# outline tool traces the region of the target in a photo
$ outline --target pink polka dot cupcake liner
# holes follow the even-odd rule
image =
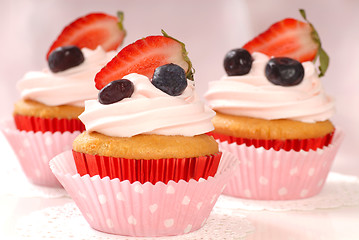
[[[97,175],[92,177],[88,175],[80,176],[77,172],[71,150],[57,156],[49,162],[53,172],[73,199],[86,220],[92,228],[107,233],[127,236],[150,237],[168,236],[185,234],[199,229],[204,225],[219,196],[238,164],[237,159],[232,154],[224,152],[216,175],[207,179],[201,179],[197,181],[192,179],[188,181],[181,180],[177,182],[170,181],[166,184],[159,182],[155,184],[148,182],[142,184],[138,181],[131,184],[128,180],[122,181],[116,178],[112,180],[108,177],[101,178]]]
[[[279,150],[269,149],[267,150],[262,147],[247,146],[244,144],[239,145],[232,143],[218,141],[221,150],[233,153],[239,160],[240,164],[224,191],[223,194],[246,199],[267,200],[290,200],[308,198],[317,194],[322,190],[336,154],[343,139],[343,131],[337,130],[330,145],[314,150],[305,151],[303,150],[297,151],[293,150],[287,151],[283,149]]]
[[[49,187],[62,187],[57,179],[52,172],[49,166],[49,161],[54,157],[64,151],[72,149],[72,141],[81,133],[78,131],[72,133],[68,132],[61,133],[57,132],[53,133],[49,132],[42,133],[44,132],[21,131],[16,128],[13,120],[8,120],[1,123],[1,130],[12,148],[28,180],[34,184]]]

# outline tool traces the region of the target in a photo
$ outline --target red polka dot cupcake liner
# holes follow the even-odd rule
[[[38,132],[38,131],[42,132],[46,132],[48,131],[53,133],[58,132],[62,133],[67,132],[71,132],[79,131],[81,132],[85,130],[84,124],[78,119],[68,119],[48,118],[44,118],[15,114],[13,117],[18,130],[31,131]]]
[[[117,178],[120,180],[128,180],[132,183],[138,181],[141,183],[150,182],[153,184],[160,181],[166,183],[171,180],[177,182],[181,180],[187,181],[191,179],[198,180],[202,178],[206,179],[210,176],[214,176],[217,170],[222,154],[221,152],[212,155],[189,158],[176,158],[156,159],[150,160],[118,158],[87,154],[73,151],[74,158],[78,173],[82,176],[88,174],[92,176],[98,175],[102,178],[107,176],[111,179]]]
[[[64,151],[72,149],[72,141],[81,133],[78,131],[72,133],[68,132],[61,133],[57,132],[53,133],[48,131],[44,133],[43,132],[21,131],[16,128],[13,120],[8,120],[1,123],[1,130],[12,148],[28,180],[34,184],[49,187],[62,187],[61,185],[51,171],[49,165],[49,161],[54,157]]]
[[[257,148],[262,147],[267,150],[272,149],[277,150],[283,149],[287,151],[292,151],[290,150],[298,151],[305,150],[303,151],[316,150],[319,148],[323,148],[325,146],[329,146],[332,141],[333,135],[334,135],[334,131],[320,138],[300,139],[289,139],[285,140],[275,139],[271,140],[242,138],[221,134],[213,132],[208,133],[208,135],[212,136],[216,139],[220,140],[222,142],[235,143],[238,145],[244,144],[249,147],[249,146],[253,146]]]
[[[102,178],[98,175],[92,177],[88,175],[80,176],[77,172],[71,150],[57,156],[49,162],[53,172],[75,202],[86,220],[93,229],[107,233],[127,236],[148,237],[154,237],[180,235],[195,231],[204,225],[215,203],[238,164],[237,160],[231,153],[223,152],[218,170],[214,177],[206,179],[183,181],[170,181],[166,184],[160,181],[155,184],[148,182],[142,184],[138,181],[131,184],[129,180],[121,181],[116,178],[112,180],[108,177]]]
[[[223,193],[232,196],[241,198],[261,200],[290,200],[307,198],[318,194],[324,186],[326,179],[343,138],[343,133],[339,130],[337,130],[332,140],[331,144],[322,148],[317,148],[316,151],[312,150],[307,151],[303,150],[298,151],[292,150],[287,151],[283,149],[275,150],[272,148],[267,150],[263,147],[248,146],[245,144],[230,143],[217,140],[222,151],[228,151],[234,154],[238,159],[240,164]]]

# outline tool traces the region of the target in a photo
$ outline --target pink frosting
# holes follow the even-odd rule
[[[179,96],[171,96],[156,88],[146,76],[132,73],[123,78],[132,81],[135,87],[134,92],[131,97],[112,104],[104,105],[97,100],[90,100],[85,102],[85,111],[79,116],[80,120],[84,123],[87,131],[96,131],[109,136],[120,137],[130,137],[139,134],[176,135],[191,136],[202,134],[214,130],[211,120],[215,114],[212,110],[205,106],[198,98],[194,90],[194,82],[188,80],[188,85],[184,92]]]
[[[270,120],[275,119],[288,119],[306,122],[314,122],[328,120],[334,113],[334,102],[332,98],[325,94],[323,87],[312,62],[306,62],[302,63],[305,71],[305,75],[303,80],[299,85],[286,87],[275,85],[268,81],[265,75],[265,67],[270,57],[260,53],[253,53],[252,57],[254,58],[251,70],[248,74],[240,76],[224,76],[220,81],[214,81],[209,83],[209,89],[205,95],[207,101],[209,106],[216,111],[226,114],[241,116],[245,116]]]
[[[17,83],[17,88],[20,90],[22,99],[31,99],[42,103],[49,106],[67,105],[84,106],[84,101],[97,98],[98,91],[95,87],[94,81],[94,77],[99,70],[116,55],[116,51],[105,52],[100,45],[94,50],[83,48],[82,51],[86,60],[79,65],[61,72],[52,73],[48,67],[42,71],[33,71],[26,73],[24,77]]]

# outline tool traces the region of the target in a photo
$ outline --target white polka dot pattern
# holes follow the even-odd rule
[[[266,150],[262,148],[248,147],[244,145],[237,145],[236,143],[228,144],[228,142],[219,142],[220,149],[232,152],[241,162],[234,176],[229,182],[223,193],[227,195],[243,198],[266,200],[289,200],[307,198],[315,195],[319,193],[323,187],[331,166],[343,137],[342,131],[336,131],[331,145],[315,151],[286,151],[284,150],[276,151],[272,149]]]
[[[35,171],[35,176],[39,178],[40,176],[41,178],[41,171],[38,169],[33,170]]]
[[[210,204],[211,203],[212,204],[216,201],[217,197],[216,193],[215,195],[212,196]],[[223,191],[223,190],[222,189],[222,191]]]
[[[237,165],[237,159],[230,154],[223,153],[222,161],[226,164],[219,174],[206,180],[199,181],[191,180],[188,182],[181,180],[177,182],[170,181],[166,184],[159,182],[154,185],[150,183],[140,184],[138,181],[132,184],[127,181],[120,182],[118,179],[100,178],[97,176],[90,178],[88,174],[83,176],[67,174],[61,174],[57,171],[53,172],[67,185],[66,189],[71,196],[75,195],[74,200],[83,214],[84,213],[87,220],[92,227],[103,232],[123,235],[136,236],[163,236],[183,234],[198,230],[204,224],[212,209],[225,184],[229,179]],[[73,163],[71,151],[61,154],[52,160],[51,164],[53,169],[61,169],[61,171],[68,171],[72,173],[76,173],[76,169]],[[58,162],[58,160],[67,163],[58,168],[53,164]]]
[[[49,159],[46,155],[42,155],[41,158],[44,163],[48,164],[49,160]]]
[[[304,198],[305,197],[307,196],[308,192],[308,190],[307,189],[303,189],[300,193],[300,196]]]
[[[114,226],[113,221],[110,219],[106,219],[106,223],[108,227],[109,228],[113,228]]]
[[[259,184],[263,185],[267,185],[268,183],[268,179],[263,176],[262,175],[259,179]]]
[[[166,190],[166,193],[169,194],[174,194],[175,193],[175,189],[171,186],[168,186]]]
[[[29,143],[29,139],[24,139],[23,144],[24,147],[27,148],[31,146],[30,141]]]
[[[298,167],[295,167],[291,169],[289,174],[292,176],[298,174]]]
[[[23,149],[19,149],[21,150],[18,150],[18,154],[20,158],[25,158],[26,157],[25,152]]]
[[[1,123],[7,131],[2,131],[4,134],[10,145],[16,154],[20,164],[27,178],[34,184],[49,187],[62,187],[49,168],[49,160],[62,152],[64,148],[71,148],[73,140],[81,133],[79,132],[71,133],[67,132],[62,134],[58,132],[54,133],[48,132],[43,133],[41,132],[32,132],[20,131],[16,129],[12,119],[10,121],[6,121]]]
[[[196,231],[193,230],[195,226],[190,223],[186,224],[175,236],[158,238],[148,237],[143,238],[122,236],[110,234],[105,234],[90,228],[83,218],[80,211],[75,204],[71,202],[62,206],[49,207],[42,210],[33,212],[28,215],[23,217],[17,222],[16,233],[17,239],[22,239],[27,236],[35,236],[40,239],[65,240],[63,239],[80,240],[88,239],[93,240],[125,240],[134,239],[152,240],[157,239],[162,240],[166,239],[177,240],[190,240],[235,239],[246,239],[248,234],[256,230],[249,220],[244,216],[242,211],[238,210],[231,210],[230,213],[226,207],[221,208],[215,207],[209,217],[203,221],[202,228]],[[114,230],[116,227],[116,220],[105,219],[103,225],[108,228]],[[172,231],[176,228],[176,224],[169,228],[165,227],[162,220],[161,225],[168,231]],[[130,227],[140,226],[139,221],[137,225],[130,225]],[[87,218],[90,223],[92,221]]]
[[[124,201],[124,197],[122,193],[123,192],[118,192],[116,195],[117,200],[122,201]]]
[[[134,187],[134,191],[140,194],[143,194],[143,190],[141,185],[140,184],[136,184],[135,189]]]
[[[192,228],[192,226],[190,223],[184,230],[184,232],[185,234],[190,232]]]
[[[278,160],[273,160],[273,168],[275,169],[279,167],[280,163],[280,161]]]
[[[157,211],[158,205],[156,204],[152,204],[154,205],[150,205],[149,208],[149,209],[152,214]]]
[[[244,192],[244,196],[247,198],[251,198],[252,196],[251,191],[249,189],[245,189]]]
[[[52,145],[53,145],[53,141],[51,136],[47,136],[45,139],[45,145],[49,147]]]
[[[283,187],[284,188],[280,188],[278,191],[278,194],[281,196],[283,196],[287,194],[288,194],[288,192],[287,188]]]
[[[167,229],[168,228],[172,227],[174,223],[174,219],[170,218],[172,219],[167,219],[164,221],[164,225]]]
[[[315,172],[315,169],[314,168],[310,168],[308,171],[308,176],[313,176]]]
[[[107,203],[107,199],[105,195],[101,194],[99,196],[98,194],[98,199],[100,204],[103,205]]]
[[[188,196],[184,196],[183,200],[182,201],[183,206],[184,205],[188,205],[190,202],[190,198]]]
[[[88,219],[88,220],[92,222],[94,220],[92,215],[89,213],[86,214],[86,215]]]
[[[127,220],[128,222],[128,224],[132,225],[136,225],[137,223],[137,221],[135,217],[131,215],[132,216],[129,216]]]
[[[78,194],[81,198],[86,199],[87,197],[83,192],[79,191]]]

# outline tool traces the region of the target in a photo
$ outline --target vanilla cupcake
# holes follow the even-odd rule
[[[120,12],[117,17],[101,13],[92,13],[75,20],[65,27],[47,53],[48,67],[41,71],[34,71],[26,73],[24,77],[18,82],[17,87],[21,94],[21,99],[15,104],[14,113],[14,119],[18,130],[49,132],[83,131],[85,126],[78,120],[78,116],[84,109],[84,100],[96,99],[98,91],[93,84],[93,79],[95,75],[107,62],[113,58],[117,51],[115,51],[122,42],[125,35],[125,31],[122,24],[124,14]]]
[[[99,100],[86,101],[85,112],[78,117],[84,122],[87,130],[75,139],[73,146],[75,160],[80,175],[90,174],[90,176],[99,175],[103,177],[117,178],[124,180],[145,182],[150,181],[154,184],[158,181],[164,182],[195,179],[213,177],[217,170],[221,154],[218,149],[218,145],[213,138],[205,134],[213,130],[213,126],[211,122],[214,112],[203,105],[195,95],[193,81],[185,80],[183,93],[177,96],[172,96],[157,88],[145,75],[131,74],[124,77],[124,80],[114,81],[100,91]],[[117,102],[109,104],[103,104],[106,100],[120,95],[119,89],[123,90],[127,97]],[[173,64],[162,68],[174,68],[184,71],[181,67]]]
[[[51,187],[57,187],[61,186],[50,170],[48,164],[51,158],[65,150],[70,149],[72,142],[77,135],[85,129],[78,117],[84,110],[84,101],[97,98],[98,90],[94,87],[93,80],[96,74],[116,53],[116,49],[122,42],[125,32],[122,25],[122,13],[117,17],[101,13],[93,13],[78,19],[66,26],[51,47],[48,53],[48,67],[40,71],[30,71],[16,84],[21,94],[21,99],[15,103],[13,117],[15,121],[7,121],[4,125],[2,130],[13,148],[28,179],[34,184]],[[94,31],[93,26],[102,26]]]
[[[221,150],[229,150],[236,154],[241,163],[238,171],[224,192],[226,194],[243,198],[267,200],[284,200],[304,198],[318,194],[322,188],[335,156],[342,138],[342,134],[336,130],[330,119],[334,113],[334,103],[332,98],[325,93],[314,64],[310,61],[318,54],[324,54],[318,39],[312,39],[314,29],[311,24],[292,19],[285,19],[273,25],[266,31],[245,45],[243,49],[234,49],[227,54],[224,61],[224,66],[227,74],[220,80],[211,82],[205,97],[210,107],[217,113],[213,121],[215,129],[210,135],[214,136],[220,144]],[[322,65],[320,70],[326,70],[326,66]],[[303,39],[301,43],[296,37]],[[292,37],[292,41],[285,39]]]
[[[73,157],[66,153],[53,159],[50,164],[53,171],[74,200],[90,225],[95,229],[108,233],[133,236],[166,236],[183,234],[197,230],[205,223],[218,197],[232,174],[237,162],[233,155],[219,151],[217,142],[205,133],[213,131],[212,119],[215,113],[200,101],[195,92],[192,69],[183,44],[165,34],[165,36],[151,36],[141,39],[126,47],[97,74],[95,79],[96,85],[101,89],[97,100],[85,101],[85,110],[79,117],[86,127],[86,131],[77,137],[73,144]],[[125,75],[129,71],[138,72]]]

